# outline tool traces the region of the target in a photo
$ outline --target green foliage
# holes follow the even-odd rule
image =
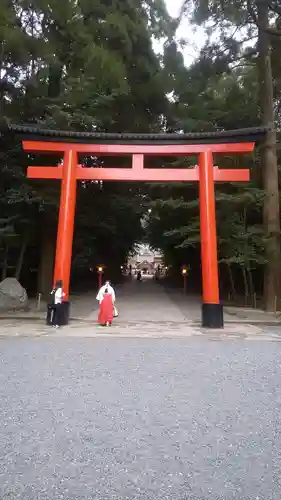
[[[67,0],[63,2],[40,0],[15,0],[11,2],[5,0],[1,3],[0,26],[1,58],[0,63],[0,97],[2,118],[15,123],[35,123],[54,128],[114,132],[159,130],[167,104],[164,81],[159,60],[152,48],[152,38],[165,39],[171,37],[174,27],[167,13],[163,1],[119,0],[113,2],[96,0]],[[86,183],[79,191],[74,248],[74,266],[90,268],[95,260],[112,261],[116,267],[125,260],[135,241],[142,237],[141,217],[142,205],[138,187],[130,185],[117,185]],[[39,226],[43,210],[52,219],[59,206],[59,185],[55,182],[31,182],[26,179],[26,163],[50,164],[50,157],[29,158],[23,153],[17,139],[2,137],[0,145],[0,209],[3,218],[17,216],[19,220],[15,232],[21,240],[25,231],[24,220]],[[30,246],[41,244],[35,231],[29,241]],[[10,260],[17,261],[16,242],[14,249],[10,248]],[[0,234],[8,234],[9,223],[0,227]],[[40,261],[38,250],[33,267]]]

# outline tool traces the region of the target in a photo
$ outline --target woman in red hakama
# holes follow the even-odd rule
[[[108,293],[108,292],[107,288],[104,292],[104,295],[102,300],[100,304],[98,319],[99,324],[103,326],[111,326],[113,319],[114,314],[114,310],[113,299],[112,294]]]

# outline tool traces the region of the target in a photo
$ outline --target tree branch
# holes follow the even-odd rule
[[[281,7],[275,3],[273,3],[269,1],[268,5],[269,9],[276,13],[277,14],[281,16]]]
[[[257,26],[258,22],[258,20],[257,15],[255,11],[251,2],[251,0],[247,0],[247,9],[254,22]]]
[[[281,31],[277,30],[274,28],[268,27],[270,28],[268,28],[264,31],[270,35],[274,36],[281,37]]]

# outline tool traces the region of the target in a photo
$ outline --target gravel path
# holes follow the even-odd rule
[[[8,338],[0,340],[1,349],[0,360],[0,500],[82,500],[281,500],[280,472],[281,356],[281,344],[260,342],[246,343],[242,341],[213,342],[202,339],[94,339],[60,338],[54,339]]]

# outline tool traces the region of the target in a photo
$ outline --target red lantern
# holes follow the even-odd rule
[[[97,266],[98,280],[98,285],[99,289],[101,288],[102,284],[102,276],[104,272],[104,269],[102,265],[98,265],[100,266]]]

